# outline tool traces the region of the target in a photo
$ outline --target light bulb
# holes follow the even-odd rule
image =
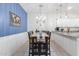
[[[67,9],[70,10],[73,8],[70,6],[69,5]]]
[[[36,19],[39,19],[38,15],[37,17],[36,15]]]

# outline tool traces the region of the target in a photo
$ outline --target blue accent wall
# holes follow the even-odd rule
[[[0,37],[14,34],[24,32],[28,31],[27,30],[27,14],[21,6],[17,3],[0,3]],[[19,17],[20,15],[21,21],[21,23],[19,27],[13,26],[10,25],[10,16],[9,11],[16,13]]]

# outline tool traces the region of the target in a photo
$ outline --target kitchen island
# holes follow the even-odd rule
[[[53,31],[54,41],[60,45],[69,55],[74,56],[79,56],[79,32],[59,32]]]

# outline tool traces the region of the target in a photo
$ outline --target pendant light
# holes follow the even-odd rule
[[[56,27],[59,27],[57,26],[58,20],[62,19],[62,4],[58,4],[58,8],[56,8]]]
[[[58,15],[58,11],[59,9],[57,7],[56,12],[56,27],[57,27]]]
[[[37,29],[40,30],[40,29],[42,25],[41,20],[42,22],[42,9],[43,5],[41,3],[39,6],[38,4],[39,10],[39,15],[36,16],[36,22],[38,25]]]

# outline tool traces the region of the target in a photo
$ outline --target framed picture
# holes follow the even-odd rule
[[[10,25],[14,26],[18,26],[16,27],[20,26],[21,22],[21,18],[17,15],[14,13],[10,11],[9,10],[10,18]]]

